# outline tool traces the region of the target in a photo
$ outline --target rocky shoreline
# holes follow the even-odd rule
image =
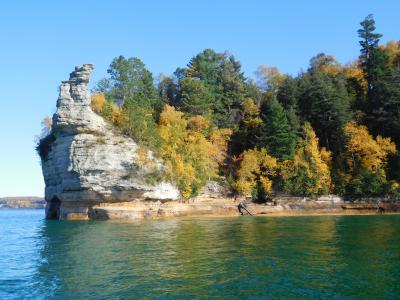
[[[61,218],[71,220],[131,220],[156,219],[170,217],[215,217],[238,216],[242,215],[238,207],[243,199],[227,198],[217,198],[201,197],[184,202],[180,201],[138,200],[114,203],[95,203],[88,205],[82,205],[82,203],[72,203],[63,206],[63,212]],[[248,212],[242,211],[243,215],[250,214],[253,216],[280,216],[335,215],[374,214],[383,214],[400,213],[400,202],[383,199],[363,199],[351,202],[342,200],[340,197],[332,196],[326,196],[315,199],[298,197],[276,197],[270,202],[260,204],[258,203],[250,203],[245,206]]]

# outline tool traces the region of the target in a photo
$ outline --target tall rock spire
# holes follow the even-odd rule
[[[137,152],[139,147],[134,140],[118,133],[90,108],[90,93],[88,87],[90,73],[93,69],[93,65],[86,64],[78,67],[70,74],[69,80],[62,82],[57,103],[57,110],[53,117],[52,132],[48,138],[43,139],[45,156],[42,156],[42,168],[46,187],[45,196],[47,203],[46,213],[48,218],[66,219],[71,218],[88,218],[95,217],[93,206],[109,203],[128,202],[146,199],[167,199],[174,200],[179,198],[179,191],[169,183],[165,182],[150,184],[146,182],[146,176],[155,170],[150,170],[139,161]],[[150,151],[147,158],[154,161],[158,171],[163,168],[162,163],[153,157]]]

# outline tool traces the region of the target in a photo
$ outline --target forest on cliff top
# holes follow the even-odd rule
[[[240,62],[227,52],[219,53],[209,48],[194,56],[184,68],[177,68],[172,76],[160,75],[157,81],[139,58],[115,57],[108,70],[108,76],[98,82],[92,92],[92,108],[122,133],[135,139],[141,147],[142,163],[147,163],[145,154],[149,148],[164,161],[165,167],[162,172],[156,171],[149,176],[149,181],[169,180],[176,184],[185,198],[196,195],[208,180],[226,181],[234,193],[263,200],[276,193],[283,193],[300,196],[312,196],[333,193],[350,198],[381,196],[399,197],[400,193],[400,77],[400,41],[392,41],[383,46],[378,43],[382,35],[376,32],[374,17],[370,14],[361,23],[358,31],[360,50],[359,58],[342,66],[333,56],[321,52],[310,60],[309,68],[296,76],[280,73],[276,67],[260,66],[256,73],[257,80],[244,77]]]

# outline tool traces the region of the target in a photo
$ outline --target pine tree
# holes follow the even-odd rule
[[[367,115],[367,123],[372,132],[376,135],[379,134],[386,136],[392,137],[399,146],[400,144],[400,72],[396,65],[390,64],[390,60],[388,55],[384,48],[379,47],[379,40],[382,35],[375,33],[375,22],[372,15],[368,15],[362,23],[360,23],[362,27],[358,32],[361,39],[360,43],[361,47],[361,51],[360,60],[362,64],[365,78],[368,84],[368,93],[367,95],[368,103],[366,111]]]
[[[350,107],[352,100],[346,88],[346,81],[343,75],[332,76],[332,74],[316,73],[314,74],[305,74],[301,80],[301,87],[302,91],[299,98],[299,107],[303,121],[309,121],[315,130],[320,140],[321,145],[335,152],[340,152],[343,144],[343,125],[351,118]]]
[[[359,43],[361,47],[360,53],[361,52],[360,58],[363,68],[368,84],[368,90],[370,91],[374,88],[374,83],[379,75],[380,71],[379,66],[378,66],[382,59],[380,51],[378,49],[379,40],[383,35],[374,32],[376,28],[375,25],[375,21],[372,14],[369,14],[360,24],[362,28],[358,30],[358,34],[361,39]]]
[[[260,111],[259,107],[252,98],[247,98],[242,104],[242,115],[238,130],[234,134],[231,138],[231,142],[230,144],[233,154],[241,154],[244,150],[253,149],[257,144],[257,138],[260,134],[263,122],[261,118]]]
[[[210,92],[206,87],[203,81],[189,77],[184,79],[179,82],[178,103],[178,107],[183,111],[191,115],[210,115],[212,108],[213,100],[212,96]]]
[[[126,58],[123,56],[119,56],[113,60],[107,72],[110,74],[110,79],[112,87],[106,97],[119,104],[123,104],[128,98],[142,106],[155,108],[159,106],[159,98],[155,89],[151,72],[146,69],[144,63],[139,59],[134,57],[132,58]]]
[[[256,147],[267,148],[269,153],[280,160],[290,159],[293,155],[296,145],[296,137],[293,133],[288,121],[286,113],[282,105],[274,98],[272,98],[266,102],[262,110],[262,116],[263,124],[261,125],[260,134],[257,139]]]
[[[241,64],[233,56],[226,53],[218,53],[210,49],[206,49],[191,59],[186,69],[178,71],[181,79],[188,77],[202,81],[211,94],[212,100],[212,108],[214,124],[219,127],[230,128],[237,127],[241,103],[243,102],[247,94],[245,80],[245,78],[241,69]]]
[[[277,93],[277,100],[279,101],[286,111],[287,117],[293,134],[296,136],[300,133],[300,121],[298,103],[299,92],[298,83],[298,79],[287,76],[281,84]]]

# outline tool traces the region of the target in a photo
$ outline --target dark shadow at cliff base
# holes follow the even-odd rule
[[[50,202],[47,203],[48,207],[46,215],[46,219],[54,219],[58,220],[60,217],[60,209],[61,201],[57,197],[53,197]]]

